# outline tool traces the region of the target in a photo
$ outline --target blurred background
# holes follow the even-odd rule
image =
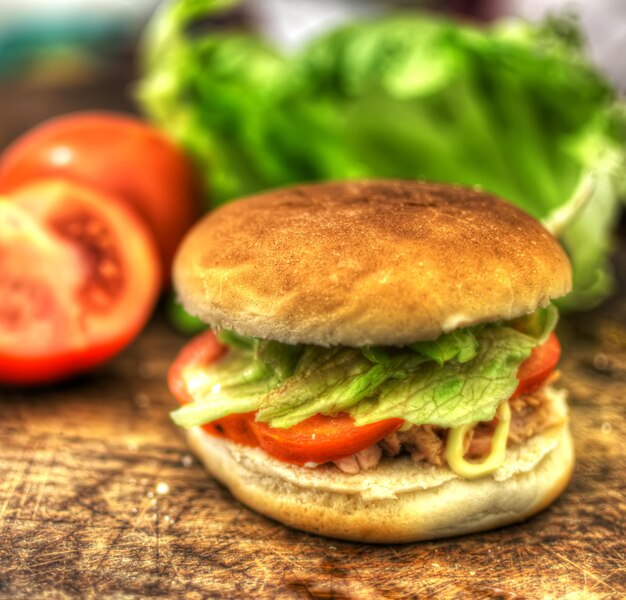
[[[619,229],[624,185],[626,57],[626,2],[620,0],[183,0],[159,3],[153,0],[0,0],[0,149],[46,118],[83,109],[107,109],[138,114],[166,134],[193,163],[202,182],[202,205],[205,210],[242,195],[300,181],[365,177],[419,178],[479,186],[510,199],[547,224],[559,236],[574,262],[575,290],[564,308],[587,309],[599,304],[614,289],[610,257]]]
[[[158,0],[0,0],[0,104],[2,111],[0,121],[0,144],[5,144],[25,130],[47,117],[82,108],[137,109],[132,97],[132,86],[138,74],[136,54],[142,30],[159,4]],[[247,0],[243,9],[221,21],[223,26],[232,25],[233,21],[248,24],[286,50],[292,50],[322,32],[359,17],[415,7],[450,13],[465,19],[488,21],[514,15],[537,21],[554,11],[565,9],[579,13],[590,57],[622,91],[626,85],[626,3],[621,0],[359,0]]]

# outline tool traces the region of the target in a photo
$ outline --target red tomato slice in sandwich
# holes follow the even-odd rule
[[[136,336],[149,318],[158,295],[161,275],[157,250],[151,235],[139,217],[112,197],[61,180],[47,180],[17,189],[10,198],[0,200],[0,357],[0,383],[24,385],[54,382],[99,364],[116,354]]]
[[[284,461],[302,465],[308,462],[320,464],[350,456],[371,446],[401,427],[404,421],[400,419],[390,419],[359,427],[355,426],[353,418],[346,414],[331,417],[318,414],[288,429],[271,428],[266,423],[252,422],[252,426],[257,436],[261,448],[271,455]]]
[[[536,390],[540,388],[555,368],[560,358],[561,352],[560,344],[556,335],[551,333],[545,343],[538,347],[534,348],[529,358],[521,364],[518,373],[519,384],[512,397],[520,396]]]
[[[300,464],[311,462],[319,464],[351,455],[369,447],[400,427],[404,422],[400,419],[390,419],[377,423],[355,428],[352,418],[347,415],[340,415],[333,417],[316,415],[288,429],[271,428],[268,425],[254,421],[254,412],[240,415],[233,415],[202,426],[208,433],[250,446],[260,446],[269,454],[284,461]],[[184,404],[193,401],[193,396],[185,381],[184,373],[191,369],[201,367],[219,359],[226,350],[211,331],[199,335],[184,347],[170,369],[168,379],[170,389],[179,402]]]

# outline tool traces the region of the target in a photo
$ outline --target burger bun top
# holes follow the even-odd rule
[[[174,282],[185,309],[214,327],[233,330],[241,334],[285,342],[329,346],[402,345],[418,340],[434,339],[444,332],[486,321],[507,320],[524,315],[567,293],[571,287],[571,267],[563,249],[541,224],[511,204],[482,191],[451,185],[406,181],[369,181],[311,184],[277,190],[233,202],[210,213],[194,227],[182,243],[174,263]]]

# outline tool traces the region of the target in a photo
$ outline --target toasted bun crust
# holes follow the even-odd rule
[[[234,202],[211,213],[194,228],[182,244],[174,264],[174,281],[185,308],[213,326],[234,330],[242,334],[290,343],[357,346],[374,344],[400,345],[421,339],[431,339],[450,330],[480,322],[513,318],[530,312],[571,290],[570,263],[558,243],[538,222],[515,207],[486,193],[456,186],[404,181],[373,181],[307,185],[275,191]]]
[[[459,479],[447,469],[415,465],[408,460],[390,459],[372,471],[357,475],[347,476],[332,468],[311,470],[302,481],[289,477],[266,456],[267,466],[260,461],[259,450],[244,447],[208,435],[198,428],[187,432],[190,447],[214,476],[227,487],[238,500],[258,512],[295,528],[330,537],[354,541],[381,543],[401,543],[447,537],[482,531],[523,520],[542,510],[555,500],[569,482],[574,462],[573,445],[569,429],[567,425],[559,429],[557,436],[535,436],[530,458],[522,453],[509,454],[503,474],[474,480]],[[368,480],[380,489],[395,490],[392,494],[384,493],[377,497],[362,493]],[[354,478],[353,490],[346,488],[348,478]],[[414,476],[407,475],[412,467]],[[295,467],[303,471],[310,471],[303,467]]]

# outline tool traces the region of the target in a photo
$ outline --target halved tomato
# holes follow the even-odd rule
[[[0,201],[0,354],[0,382],[12,384],[37,384],[57,381],[101,363],[120,351],[138,334],[150,316],[158,295],[161,277],[157,250],[151,234],[141,220],[130,210],[108,195],[60,180],[47,180],[15,190],[11,197]]]
[[[561,352],[560,342],[555,334],[551,333],[545,343],[538,347],[534,348],[529,358],[520,365],[518,372],[518,376],[519,384],[512,397],[517,397],[521,395],[530,393],[540,388],[555,368],[560,358]]]
[[[130,115],[108,112],[79,112],[57,117],[41,124],[22,136],[4,152],[0,161],[0,193],[10,193],[18,187],[43,178],[57,177],[69,180],[115,196],[138,212],[145,221],[155,237],[162,261],[162,273],[165,283],[169,282],[171,261],[178,243],[199,215],[198,193],[199,187],[190,162],[180,150],[158,130]]]

